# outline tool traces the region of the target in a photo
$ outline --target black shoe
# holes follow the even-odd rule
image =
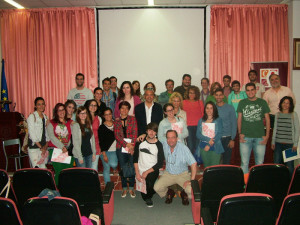
[[[152,206],[153,208],[153,203],[152,199],[147,199],[145,200],[147,207],[151,208]]]
[[[184,190],[181,191],[182,204],[186,206],[190,204],[189,203],[188,196]]]

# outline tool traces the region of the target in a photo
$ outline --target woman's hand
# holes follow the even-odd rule
[[[79,163],[82,164],[83,164],[84,161],[83,160],[79,160]]]
[[[94,162],[96,158],[97,157],[93,154],[92,158],[92,162]]]
[[[204,151],[209,151],[210,150],[210,146],[206,145],[204,149]]]
[[[65,147],[62,148],[63,153],[69,152],[68,151],[66,147]]]
[[[108,163],[108,158],[105,152],[101,153],[103,154],[103,158],[104,162]]]
[[[209,145],[212,146],[214,145],[214,139],[212,137],[209,142]]]
[[[272,150],[276,149],[275,148],[275,144],[272,144],[271,147]]]
[[[295,152],[297,151],[297,146],[293,146],[292,151]]]

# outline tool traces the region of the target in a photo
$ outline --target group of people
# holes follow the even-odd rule
[[[203,161],[204,167],[221,164],[230,164],[233,146],[240,144],[241,166],[244,173],[248,173],[250,155],[253,148],[255,159],[255,164],[264,164],[264,157],[268,138],[272,139],[272,148],[274,152],[274,163],[283,163],[282,151],[288,149],[297,150],[299,135],[299,125],[298,114],[294,112],[295,98],[291,90],[281,85],[279,75],[273,73],[269,78],[271,88],[266,91],[264,86],[257,81],[257,71],[251,70],[248,75],[249,82],[241,88],[239,80],[231,81],[229,74],[223,77],[223,87],[218,81],[211,84],[206,77],[201,80],[201,91],[197,86],[191,85],[191,75],[185,73],[182,78],[182,85],[174,88],[174,80],[168,79],[165,83],[166,91],[157,96],[155,83],[149,82],[144,86],[142,96],[139,81],[124,81],[118,89],[116,77],[106,78],[102,80],[103,89],[99,87],[95,88],[93,93],[88,88],[84,87],[84,75],[80,73],[75,75],[76,87],[70,90],[65,104],[57,103],[53,111],[53,118],[49,119],[44,113],[45,107],[45,100],[41,97],[37,97],[34,102],[36,110],[27,118],[29,137],[29,155],[32,167],[44,168],[53,154],[53,148],[61,149],[62,154],[72,156],[72,160],[68,163],[51,162],[56,172],[56,180],[60,170],[73,166],[75,161],[76,166],[91,168],[98,170],[98,163],[101,158],[103,169],[103,175],[105,183],[110,182],[110,170],[116,171],[119,162],[121,170],[120,174],[123,190],[121,195],[124,199],[128,192],[132,198],[136,197],[134,186],[136,180],[146,184],[146,192],[141,194],[148,207],[153,207],[152,197],[154,193],[158,193],[160,197],[166,196],[166,203],[171,203],[175,194],[174,189],[179,188],[183,204],[187,206],[191,193],[190,180],[195,179],[199,158]],[[165,170],[158,180],[159,169],[163,167],[164,160],[166,164]],[[293,162],[285,163],[292,174],[294,167]],[[273,134],[270,138],[270,128],[273,128]]]

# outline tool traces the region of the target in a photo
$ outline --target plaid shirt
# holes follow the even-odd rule
[[[133,141],[130,143],[134,143],[135,144],[137,137],[138,132],[137,129],[137,123],[135,117],[131,116],[128,116],[127,119],[127,127],[126,131],[127,137],[125,138],[129,138]],[[116,148],[126,147],[127,142],[124,141],[124,137],[122,125],[122,121],[119,119],[120,120],[115,120],[114,125],[114,132],[117,143]]]

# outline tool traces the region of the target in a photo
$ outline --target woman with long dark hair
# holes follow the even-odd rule
[[[125,81],[121,84],[121,88],[120,86],[118,97],[116,101],[114,113],[114,118],[116,118],[120,117],[120,115],[119,104],[124,101],[127,101],[131,106],[128,114],[131,116],[134,116],[135,114],[134,110],[135,106],[141,103],[141,102],[140,98],[136,95],[135,96],[134,91],[132,85],[130,81]]]
[[[91,100],[86,101],[85,105],[84,105],[88,113],[88,115],[92,124],[93,135],[94,135],[95,140],[96,156],[95,161],[92,162],[92,168],[97,171],[98,171],[98,166],[99,158],[101,154],[101,149],[99,144],[98,131],[99,128],[102,123],[102,120],[100,116],[98,116],[98,112],[99,108],[98,107],[97,102],[95,99],[91,99]]]
[[[78,123],[73,124],[71,128],[72,132],[73,149],[73,153],[77,167],[81,167],[92,168],[92,162],[95,161],[96,155],[95,140],[92,129],[92,124],[88,115],[88,113],[85,107],[84,106],[80,106],[77,111],[76,114],[76,122]]]
[[[106,104],[101,100],[103,95],[103,89],[99,87],[96,87],[94,90],[94,99],[96,100],[98,108],[97,106],[98,111],[97,109],[97,115],[100,116],[101,116],[101,115],[103,111],[106,107]]]
[[[200,154],[204,164],[205,169],[207,166],[217,165],[220,163],[221,155],[224,151],[221,141],[221,136],[223,127],[222,125],[222,121],[218,114],[218,111],[216,106],[213,102],[209,101],[205,105],[203,118],[199,120],[197,128],[197,138],[200,140],[198,152],[200,148]]]
[[[33,167],[46,168],[46,164],[48,159],[48,150],[47,152],[49,138],[47,132],[46,128],[48,117],[44,114],[45,108],[45,100],[41,97],[37,97],[34,101],[34,105],[35,105],[34,109],[35,111],[27,118],[29,138],[28,139],[28,153],[32,168]]]

